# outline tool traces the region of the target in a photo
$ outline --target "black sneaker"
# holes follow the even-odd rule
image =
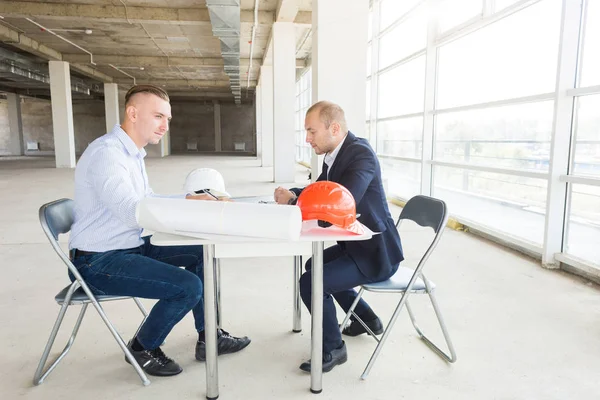
[[[322,373],[330,372],[336,365],[341,365],[347,361],[347,352],[346,347],[344,342],[342,342],[342,345],[338,348],[329,353],[323,353],[322,360]],[[308,360],[300,365],[300,369],[306,372],[311,372],[311,360]]]
[[[232,336],[227,332],[221,329],[218,329],[217,334],[217,349],[219,355],[238,352],[246,347],[250,344],[251,340],[246,336],[240,338]],[[197,341],[195,351],[195,356],[198,361],[206,361],[206,346],[205,341]]]
[[[349,336],[358,336],[365,333],[368,333],[362,324],[356,320],[352,320],[350,324],[349,324],[343,329],[342,334]],[[364,321],[367,326],[372,330],[375,335],[379,335],[383,333],[383,326],[381,321],[378,317],[373,320],[369,321]]]
[[[153,350],[148,350],[136,351],[131,348],[131,341],[126,345],[139,365],[147,374],[155,376],[169,376],[176,375],[182,372],[182,368],[173,360],[166,356],[163,351],[159,347]],[[130,363],[126,356],[125,360]]]

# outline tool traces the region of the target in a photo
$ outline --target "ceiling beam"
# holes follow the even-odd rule
[[[299,5],[299,0],[279,0],[276,8],[275,19],[276,22],[294,22],[295,18],[298,13]]]
[[[173,67],[197,66],[216,67],[223,67],[224,63],[222,58],[177,57],[153,56],[140,56],[102,55],[94,54],[94,62],[99,65],[105,65],[112,64],[118,67]],[[84,64],[89,63],[90,57],[84,54],[70,54],[63,54],[63,60],[73,63]]]
[[[25,35],[0,24],[0,41],[11,45],[47,60],[60,61],[64,61],[61,53],[32,39]],[[80,66],[72,65],[72,69],[88,77],[99,80],[103,82],[112,82],[113,78],[90,67],[83,65]],[[89,57],[87,57],[89,62]]]
[[[294,20],[294,23],[300,25],[312,25],[312,12],[308,11],[299,11],[296,16]]]
[[[0,5],[0,15],[7,17],[40,17],[58,20],[75,19],[79,21],[95,21],[111,23],[142,23],[165,24],[194,25],[211,25],[208,8],[177,8],[107,5],[81,4],[36,2],[2,1]],[[274,20],[274,13],[270,11],[258,11],[258,24],[271,24]],[[254,14],[252,10],[241,10],[239,20],[243,23],[254,23]],[[310,12],[299,12],[294,21],[301,24],[310,23]]]
[[[189,9],[169,8],[162,8],[114,5],[75,4],[36,2],[4,1],[0,3],[0,15],[18,17],[41,17],[60,20],[69,19],[76,19],[82,21],[94,21],[128,23],[164,23],[195,24],[202,22],[210,24],[208,10],[204,8]]]
[[[223,68],[224,63],[222,58],[179,57],[147,56],[131,56],[109,55],[94,55],[94,62],[98,65],[105,65],[112,64],[118,67],[135,67],[158,68],[181,67],[208,67]],[[90,60],[89,56],[85,54],[62,54],[62,60],[78,64],[88,64]],[[304,68],[306,64],[305,59],[296,59],[296,68]],[[248,67],[249,63],[249,59],[242,58],[240,61],[240,67]],[[262,62],[258,59],[253,59],[252,68],[259,68]]]
[[[230,80],[195,80],[173,79],[169,80],[161,79],[153,79],[147,80],[141,79],[137,79],[136,84],[150,84],[159,86],[178,87],[205,88],[214,88],[223,87],[230,88]],[[120,84],[132,84],[132,79],[128,78],[117,78],[113,81]],[[251,80],[250,82],[251,86],[256,86],[256,81]]]

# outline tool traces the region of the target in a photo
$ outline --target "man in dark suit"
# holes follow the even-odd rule
[[[323,282],[324,286],[323,331],[323,371],[327,372],[347,360],[347,352],[339,330],[333,296],[344,311],[348,311],[357,295],[353,288],[362,284],[386,280],[394,274],[403,258],[400,238],[388,208],[381,178],[381,169],[375,153],[366,139],[360,138],[348,131],[343,110],[334,103],[322,101],[310,107],[305,117],[306,140],[318,155],[325,154],[323,169],[317,181],[328,180],[341,184],[351,192],[355,200],[358,220],[374,232],[381,232],[370,240],[340,242],[324,251],[324,265]],[[383,331],[381,321],[365,301],[361,299],[354,311],[376,335]],[[311,310],[311,259],[306,263],[306,271],[299,280],[302,299],[309,311]],[[303,188],[286,189],[279,186],[275,191],[275,201],[280,204],[294,204]],[[354,336],[367,332],[359,322],[353,321],[342,333]],[[310,372],[310,360],[301,365],[300,369]]]

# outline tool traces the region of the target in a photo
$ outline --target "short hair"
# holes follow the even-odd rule
[[[342,108],[338,105],[332,102],[326,101],[319,101],[311,106],[307,111],[306,114],[307,115],[312,112],[319,112],[319,118],[324,124],[327,129],[330,127],[331,123],[336,122],[339,124],[341,129],[343,133],[348,133],[347,125],[344,112]]]
[[[165,101],[170,103],[169,97],[166,91],[159,87],[152,85],[137,85],[130,88],[125,97],[125,105],[127,105],[132,97],[137,94],[142,93],[146,93],[154,95],[160,98]]]

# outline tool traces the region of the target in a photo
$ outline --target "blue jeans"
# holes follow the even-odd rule
[[[173,328],[189,311],[193,310],[197,332],[204,331],[203,280],[203,250],[201,245],[193,246],[153,246],[150,242],[150,237],[143,237],[144,244],[137,248],[122,250],[116,250],[77,257],[73,262],[86,283],[95,294],[119,295],[153,299],[158,299],[138,333],[137,339],[144,348],[150,350],[159,347]]]
[[[332,297],[336,300],[346,314],[357,296],[357,292],[353,288],[359,285],[385,279],[369,278],[360,271],[354,261],[337,244],[324,250],[323,257],[323,352],[328,353],[342,345],[342,339],[338,324],[335,307]],[[300,293],[303,301],[309,311],[311,310],[311,302],[312,282],[311,278],[312,258],[306,262],[306,271],[300,278]],[[376,315],[367,303],[361,298],[355,309],[355,313],[364,321],[375,319]]]

